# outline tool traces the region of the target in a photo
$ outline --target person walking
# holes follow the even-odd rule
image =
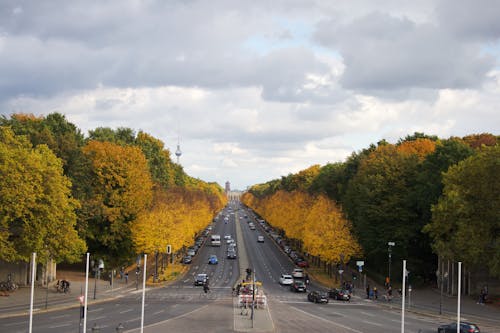
[[[370,297],[370,285],[368,284],[366,288],[366,294],[368,300]]]

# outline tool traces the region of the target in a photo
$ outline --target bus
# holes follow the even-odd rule
[[[211,236],[211,246],[221,246],[221,236],[219,235],[214,235],[216,234],[212,235]]]

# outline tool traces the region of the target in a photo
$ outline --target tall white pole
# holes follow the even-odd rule
[[[462,262],[458,262],[458,282],[457,301],[457,333],[460,333],[460,323],[461,317],[460,319],[461,307],[461,272]]]
[[[36,252],[32,252],[32,262],[31,287],[30,306],[30,310],[29,329],[29,333],[32,333],[32,328],[33,310],[34,290],[34,284],[36,273]]]
[[[84,304],[84,311],[83,332],[84,333],[86,332],[87,314],[87,309],[88,289],[88,285],[89,265],[89,259],[90,255],[88,252],[86,255],[86,266],[85,285]]]
[[[144,257],[143,279],[142,301],[141,318],[141,325],[140,332],[143,333],[144,321],[144,316],[145,298],[146,275],[146,268],[147,258],[147,254],[145,254]]]
[[[403,271],[402,290],[402,302],[401,321],[401,333],[404,333],[405,321],[405,303],[406,279],[406,260],[403,260]]]

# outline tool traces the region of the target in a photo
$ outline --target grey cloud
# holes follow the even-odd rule
[[[467,39],[472,41],[495,40],[500,39],[500,2],[496,0],[464,0],[459,2],[452,0],[442,0],[438,2],[436,11],[440,26],[456,36],[459,39]]]
[[[476,87],[484,81],[486,72],[491,69],[494,63],[492,59],[480,55],[480,51],[477,45],[461,43],[435,25],[425,24],[417,24],[403,18],[398,18],[382,13],[375,12],[343,25],[337,25],[331,21],[324,21],[318,24],[315,38],[322,44],[332,48],[338,48],[344,60],[345,70],[340,82],[346,88],[374,93],[385,90],[398,90],[412,88],[430,89],[453,88],[465,88]]]
[[[221,88],[247,86],[261,86],[263,98],[276,101],[304,101],[325,99],[328,91],[319,94],[308,91],[300,91],[307,72],[324,72],[328,68],[319,61],[311,51],[292,49],[274,52],[263,56],[249,52],[242,47],[244,41],[252,35],[270,31],[271,35],[280,36],[283,32],[282,27],[273,31],[268,16],[262,15],[262,8],[255,8],[250,4],[242,4],[240,8],[230,1],[220,1],[215,5],[206,2],[190,1],[148,2],[122,1],[116,2],[56,1],[52,2],[32,1],[7,1],[0,4],[0,30],[4,36],[4,52],[0,53],[1,92],[0,98],[4,100],[18,95],[51,96],[66,90],[94,89],[99,86],[112,87],[153,87],[171,85],[187,87]]]

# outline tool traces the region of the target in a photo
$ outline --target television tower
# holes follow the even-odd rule
[[[177,158],[177,164],[179,164],[179,159],[182,154],[181,150],[180,149],[180,140],[178,137],[178,141],[177,148],[175,154]]]

